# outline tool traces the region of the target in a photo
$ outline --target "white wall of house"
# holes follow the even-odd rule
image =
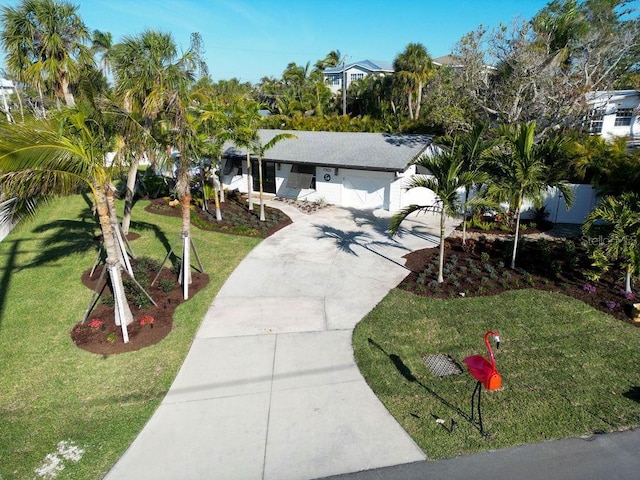
[[[344,78],[346,75],[347,90],[351,84],[358,79],[362,79],[370,75],[384,76],[386,74],[382,72],[372,72],[369,70],[356,65],[346,69],[345,72],[325,74],[325,82],[334,95],[342,89]]]
[[[591,185],[585,184],[570,184],[569,187],[573,190],[574,196],[574,202],[571,208],[567,210],[565,200],[560,191],[554,188],[548,189],[544,196],[543,205],[549,214],[547,220],[556,223],[582,224],[587,216],[596,205],[598,200],[596,191]],[[524,201],[522,209],[522,219],[533,219],[536,209],[531,201]]]
[[[589,129],[592,134],[598,134],[607,140],[611,140],[616,137],[627,136],[640,138],[640,120],[638,108],[640,104],[640,91],[630,90],[620,90],[622,91],[602,92],[597,92],[593,93],[588,101],[592,108],[589,118]]]

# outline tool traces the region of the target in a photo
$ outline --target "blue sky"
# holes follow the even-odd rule
[[[264,76],[280,77],[289,62],[305,65],[308,60],[312,65],[333,49],[347,56],[347,62],[366,59],[392,62],[395,57],[410,42],[419,42],[425,45],[433,58],[449,53],[460,37],[478,26],[495,27],[501,22],[510,23],[514,18],[529,19],[546,4],[547,0],[313,0],[70,0],[79,7],[79,13],[89,28],[110,31],[116,42],[126,35],[136,35],[148,28],[171,32],[180,47],[187,50],[191,32],[199,32],[203,37],[207,63],[214,80],[236,77],[243,81],[256,82]],[[17,5],[18,0],[3,0],[2,5]]]

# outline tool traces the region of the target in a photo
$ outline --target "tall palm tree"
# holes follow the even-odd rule
[[[592,253],[595,265],[607,270],[611,264],[621,261],[624,266],[625,293],[632,293],[632,277],[640,275],[640,195],[636,193],[625,193],[618,197],[610,196],[605,197],[588,215],[583,226],[584,235],[597,236],[604,231],[606,235],[606,241],[599,242]]]
[[[115,81],[114,94],[121,98],[125,111],[139,119],[144,128],[144,135],[136,134],[125,139],[129,162],[125,198],[125,208],[122,223],[123,232],[128,233],[136,181],[139,163],[143,156],[154,157],[153,151],[157,146],[153,136],[153,123],[163,111],[170,96],[167,92],[176,90],[175,82],[179,83],[189,54],[179,57],[177,47],[171,35],[167,33],[151,30],[147,30],[139,35],[126,37],[113,47],[111,59]]]
[[[391,218],[390,231],[392,235],[397,234],[402,222],[411,214],[415,212],[440,212],[440,241],[438,283],[443,283],[444,248],[445,232],[445,221],[447,216],[458,216],[462,203],[460,197],[460,190],[481,180],[480,174],[475,171],[464,170],[465,163],[457,150],[441,151],[433,156],[423,155],[416,161],[416,165],[420,166],[429,171],[430,175],[415,175],[406,188],[409,189],[421,187],[432,190],[436,196],[435,204],[429,205],[409,205]]]
[[[266,221],[263,196],[263,174],[262,161],[266,152],[274,147],[278,143],[286,139],[298,139],[294,134],[286,133],[282,133],[276,135],[263,146],[259,138],[253,143],[252,149],[255,154],[257,154],[258,159],[259,179],[259,190],[260,212],[260,221]]]
[[[98,30],[93,30],[91,38],[91,50],[94,55],[100,55],[99,67],[106,77],[111,72],[111,68],[114,42],[113,44],[113,37],[111,32],[105,32]]]
[[[422,93],[425,83],[433,73],[434,67],[430,56],[426,48],[420,43],[409,43],[405,48],[395,59],[393,65],[396,72],[396,77],[404,86],[407,96],[407,102],[410,120],[418,120],[422,101]]]
[[[535,122],[532,122],[518,126],[508,126],[503,129],[502,137],[504,141],[504,145],[490,156],[489,180],[486,196],[497,203],[508,202],[510,211],[513,215],[516,221],[514,240],[511,262],[511,268],[515,268],[522,209],[525,200],[531,200],[535,205],[540,206],[543,200],[543,195],[549,187],[556,187],[563,194],[568,209],[572,205],[574,195],[567,182],[554,176],[547,164],[545,157],[550,150],[544,143],[535,145]]]
[[[6,53],[7,69],[13,77],[38,89],[52,89],[58,102],[63,101],[69,106],[73,106],[75,102],[70,86],[77,80],[82,64],[93,64],[93,58],[89,49],[85,44],[90,38],[89,32],[77,12],[78,7],[65,1],[47,0],[24,0],[16,7],[2,6],[2,29],[0,42]]]
[[[57,122],[51,121],[34,124],[0,124],[0,188],[8,198],[15,198],[17,203],[25,207],[20,213],[33,214],[35,206],[51,198],[76,192],[79,185],[86,185],[92,193],[106,252],[106,263],[115,302],[115,322],[122,327],[124,342],[128,341],[127,325],[134,320],[125,296],[121,272],[123,268],[122,253],[118,248],[117,232],[113,229],[109,205],[113,198],[111,171],[105,164],[105,155],[110,149],[111,138],[86,110],[67,110],[64,118]]]

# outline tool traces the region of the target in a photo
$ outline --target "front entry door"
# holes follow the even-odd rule
[[[263,192],[275,194],[276,192],[276,170],[274,162],[262,161]],[[257,193],[259,190],[259,175],[258,160],[252,160],[253,189]]]

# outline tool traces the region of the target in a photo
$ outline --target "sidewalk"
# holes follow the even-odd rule
[[[385,233],[388,214],[381,212],[363,212],[331,207],[309,216],[289,209],[295,223],[263,241],[240,264],[221,289],[207,313],[185,361],[165,399],[142,432],[106,477],[110,479],[299,479],[314,478],[425,460],[425,455],[386,410],[364,381],[352,357],[351,334],[354,327],[407,273],[402,256],[412,250],[438,245],[438,217],[425,214],[406,224],[406,232],[391,241]]]

